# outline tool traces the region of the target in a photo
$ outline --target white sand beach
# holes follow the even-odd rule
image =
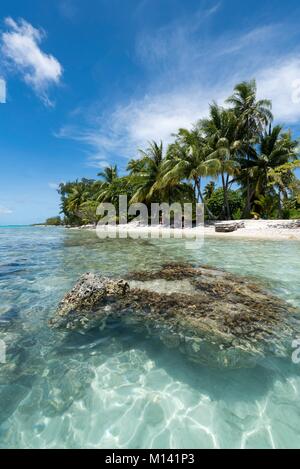
[[[209,237],[247,239],[260,240],[293,240],[300,241],[300,220],[240,220],[244,223],[244,227],[233,232],[225,233],[215,231],[215,223],[205,224],[204,229],[203,227],[187,228],[182,229],[159,226],[147,226],[136,223],[130,223],[126,225],[117,225],[117,231],[120,237],[125,237],[127,232],[130,237],[145,236],[170,238],[174,237],[179,238],[183,237],[190,238],[203,235],[204,231],[204,237]],[[79,228],[69,228],[72,229],[96,230],[93,225],[87,225]],[[112,233],[116,228],[112,226],[105,229]]]
[[[246,227],[230,233],[215,233],[215,226],[205,226],[204,230],[205,232],[205,236],[228,237],[233,238],[240,238],[274,240],[300,240],[300,220],[242,220]]]

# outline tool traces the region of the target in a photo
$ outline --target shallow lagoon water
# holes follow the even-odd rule
[[[300,365],[293,364],[291,358],[284,361],[268,361],[263,368],[230,371],[210,369],[189,363],[180,353],[171,352],[153,339],[132,332],[113,323],[104,332],[98,329],[85,334],[51,331],[46,322],[53,314],[59,300],[81,274],[87,271],[95,271],[110,275],[121,275],[129,271],[156,268],[168,262],[190,262],[195,265],[206,264],[222,268],[234,273],[250,276],[269,290],[300,308],[300,242],[252,241],[209,238],[199,250],[187,250],[184,240],[99,240],[94,233],[51,228],[0,228],[0,339],[5,341],[7,351],[6,364],[0,364],[0,447],[5,448],[226,448],[300,448]]]

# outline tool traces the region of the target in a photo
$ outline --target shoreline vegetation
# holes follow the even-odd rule
[[[127,174],[121,176],[116,165],[109,166],[98,174],[99,179],[83,179],[60,184],[58,191],[61,197],[61,209],[62,217],[54,217],[47,220],[46,224],[53,226],[65,225],[73,227],[88,225],[96,225],[100,218],[97,214],[97,207],[102,203],[111,203],[118,214],[119,195],[126,195],[130,204],[143,203],[149,208],[152,203],[167,204],[203,203],[205,208],[205,220],[208,224],[223,220],[252,220],[251,227],[248,222],[244,233],[252,231],[260,231],[262,226],[268,227],[274,225],[267,220],[277,220],[281,230],[285,229],[285,220],[300,220],[300,181],[297,177],[295,170],[300,167],[300,142],[292,136],[292,132],[281,125],[273,125],[272,102],[266,99],[260,100],[257,97],[256,81],[238,83],[223,108],[214,102],[210,105],[208,118],[198,120],[191,129],[181,129],[173,136],[174,140],[165,150],[163,143],[151,142],[148,149],[139,151],[138,157],[128,161]],[[229,236],[242,236],[242,230]],[[112,222],[118,224],[119,220],[116,215]],[[262,220],[256,226],[254,220]]]

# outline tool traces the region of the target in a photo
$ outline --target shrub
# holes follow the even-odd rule
[[[62,225],[62,221],[60,217],[61,216],[57,216],[55,217],[51,217],[47,219],[45,224],[49,226],[58,226]]]
[[[221,219],[224,217],[224,193],[222,188],[219,188],[213,192],[211,196],[206,202],[208,207],[213,214],[216,218]],[[240,190],[228,190],[228,198],[231,214],[234,219],[238,219],[242,216],[243,206],[243,200],[242,195]]]

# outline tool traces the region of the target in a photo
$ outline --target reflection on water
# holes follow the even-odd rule
[[[209,239],[199,251],[185,250],[185,242],[178,240],[114,240],[100,241],[94,233],[67,231],[63,229],[30,228],[8,229],[1,228],[0,235],[0,338],[7,344],[7,363],[0,366],[0,447],[86,447],[140,448],[281,447],[300,447],[300,365],[294,365],[289,361],[268,361],[261,367],[250,370],[223,371],[200,367],[187,362],[179,353],[170,352],[154,339],[137,334],[114,323],[106,331],[94,330],[84,334],[74,333],[68,334],[50,330],[47,324],[59,300],[84,271],[97,271],[107,275],[121,275],[134,270],[156,268],[167,262],[189,262],[195,265],[206,264],[224,268],[235,273],[251,276],[280,296],[300,308],[300,270],[299,266],[300,242],[279,242]]]

